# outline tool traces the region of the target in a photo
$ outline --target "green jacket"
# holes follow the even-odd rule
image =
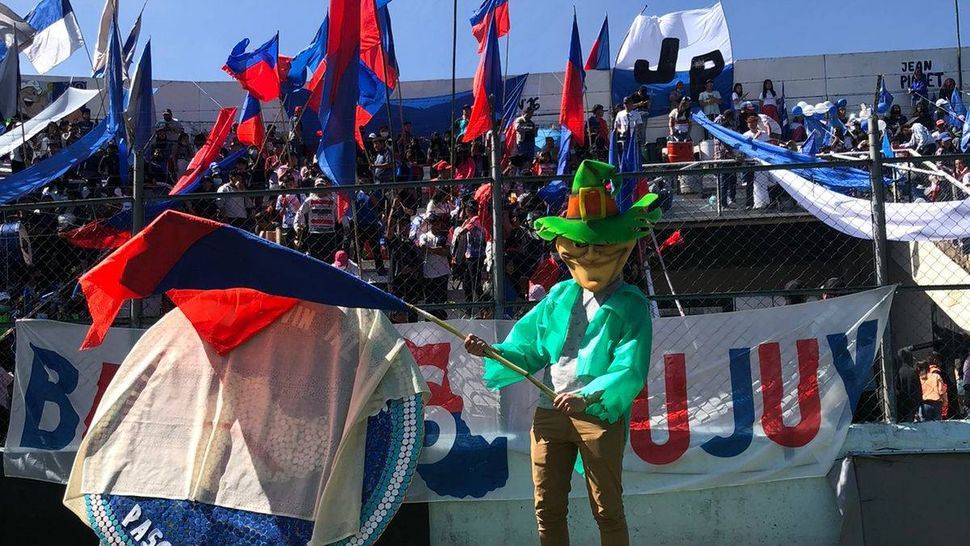
[[[588,325],[578,356],[577,376],[594,378],[578,393],[585,396],[600,394],[600,398],[588,406],[586,413],[612,423],[628,413],[634,399],[642,391],[649,367],[652,336],[652,328],[648,300],[639,289],[625,283],[600,307]],[[559,361],[566,335],[571,310],[582,289],[573,279],[556,284],[546,297],[515,324],[506,340],[494,347],[504,356],[533,374]],[[523,379],[521,375],[509,370],[496,361],[485,358],[484,380],[489,388],[499,389]]]

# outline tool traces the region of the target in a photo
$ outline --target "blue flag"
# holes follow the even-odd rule
[[[889,158],[894,158],[895,156],[891,146],[889,138],[888,133],[884,131],[882,138],[882,150],[884,157]]]
[[[115,141],[118,147],[119,157],[119,178],[121,185],[126,185],[128,181],[128,168],[129,162],[128,153],[127,132],[124,117],[124,100],[122,48],[117,20],[113,18],[110,30],[108,46],[108,59],[106,68],[107,106],[107,117],[109,129],[115,133]]]
[[[877,112],[880,114],[886,114],[891,107],[894,101],[893,95],[889,93],[885,83],[885,78],[882,78],[879,96],[879,101],[877,105]]]
[[[962,99],[962,92],[958,89],[954,89],[949,103],[950,111],[949,109],[948,124],[952,127],[957,127],[962,126],[963,122],[960,118],[961,116],[965,118],[967,111]]]
[[[134,150],[144,152],[153,136],[155,121],[155,112],[152,81],[151,42],[149,41],[145,46],[133,77],[127,105],[126,114],[131,130],[132,146]]]

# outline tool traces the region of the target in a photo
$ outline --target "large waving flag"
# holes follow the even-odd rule
[[[230,76],[239,81],[242,87],[262,102],[270,102],[280,97],[280,75],[278,70],[279,54],[279,33],[271,39],[250,53],[246,51],[250,43],[248,38],[241,41],[234,47],[223,68]]]
[[[108,49],[112,22],[117,20],[118,16],[118,5],[117,0],[106,0],[102,12],[97,40],[93,54],[92,65],[93,74],[97,76],[103,73],[108,61]]]
[[[494,23],[488,27],[486,46],[482,53],[480,62],[474,78],[473,86],[474,98],[471,117],[462,138],[463,142],[470,142],[492,129],[496,114],[500,114],[495,107],[501,100],[501,94],[503,85],[500,54],[498,46],[496,25]]]
[[[261,149],[265,136],[265,130],[261,110],[260,102],[247,92],[243,105],[238,123],[236,136],[238,141],[242,144],[248,146],[255,146]]]
[[[566,65],[559,121],[561,127],[567,128],[579,146],[584,146],[586,133],[584,115],[584,103],[583,99],[586,73],[582,65],[581,49],[577,18],[574,13],[569,54]]]
[[[44,74],[71,56],[75,51],[83,46],[84,41],[73,10],[69,0],[41,0],[33,10],[26,17],[27,23],[37,31],[30,45],[24,52],[39,74]]]
[[[359,94],[361,3],[356,0],[332,0],[330,7],[330,30],[327,42],[327,68],[324,76],[319,114],[322,136],[317,153],[318,163],[323,173],[339,185],[353,184],[356,180],[357,128],[357,106]]]
[[[132,80],[126,111],[126,115],[131,133],[131,141],[132,149],[139,152],[145,152],[154,133],[155,118],[155,110],[153,88],[151,50],[151,44],[149,40],[143,51]]]
[[[508,0],[484,0],[480,7],[475,11],[470,19],[473,34],[479,45],[478,53],[481,53],[485,49],[488,36],[489,27],[495,22],[497,37],[502,37],[508,34],[510,28],[510,24]]]
[[[610,54],[609,31],[608,16],[606,16],[603,23],[599,34],[591,49],[585,65],[585,70],[610,70]]]
[[[301,253],[264,240],[241,229],[174,211],[166,211],[155,221],[82,277],[79,282],[88,302],[93,324],[81,348],[93,347],[100,344],[125,300],[166,293],[172,290],[203,290],[248,289],[280,297],[346,307],[404,311],[408,308],[403,301],[327,264],[308,258]],[[245,341],[260,329],[260,321],[254,317],[252,324],[242,326],[223,347],[230,349]],[[277,271],[272,275],[264,275],[253,263],[272,263]]]
[[[204,145],[198,150],[180,179],[168,195],[176,195],[184,192],[187,187],[197,182],[200,176],[211,164],[216,158],[223,147],[234,122],[237,108],[232,107],[221,109]]]

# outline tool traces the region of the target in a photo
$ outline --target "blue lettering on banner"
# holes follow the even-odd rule
[[[863,323],[859,326],[856,338],[856,357],[854,362],[848,350],[848,340],[845,333],[833,334],[826,336],[833,358],[833,364],[842,379],[848,394],[851,409],[853,414],[863,389],[871,378],[876,345],[876,335],[878,331],[878,320],[871,320]],[[861,367],[857,363],[869,363]]]
[[[78,369],[62,356],[54,351],[38,348],[31,343],[30,347],[34,354],[25,396],[25,419],[21,442],[21,446],[49,450],[59,450],[70,444],[74,437],[80,418],[68,397],[77,388],[79,376]],[[41,429],[41,421],[45,407],[49,403],[57,407],[57,425],[51,430]],[[56,373],[56,381],[52,381],[51,372]]]
[[[744,452],[751,444],[753,437],[753,427],[755,419],[755,412],[750,357],[750,348],[730,349],[729,353],[734,422],[734,433],[730,436],[716,436],[700,446],[708,453],[717,457],[728,458],[736,456]]]

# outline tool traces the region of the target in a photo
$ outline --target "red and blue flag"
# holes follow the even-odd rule
[[[262,102],[268,102],[277,99],[280,95],[281,85],[278,67],[279,57],[279,33],[251,53],[246,51],[250,43],[248,38],[241,41],[234,47],[223,68],[230,76],[239,81],[242,87]]]
[[[473,35],[476,39],[479,45],[478,53],[480,53],[485,49],[488,36],[488,30],[494,20],[496,27],[496,33],[497,37],[503,37],[507,35],[510,29],[510,24],[508,0],[484,0],[480,7],[474,12],[470,20]]]
[[[559,120],[560,126],[569,130],[572,134],[572,138],[581,146],[585,145],[584,104],[583,98],[586,73],[582,64],[581,49],[577,19],[574,13],[569,55],[566,65]]]
[[[323,21],[310,45],[297,54],[292,60],[283,83],[283,94],[288,95],[304,88],[313,90],[317,88],[322,79],[326,64],[327,45],[329,26],[329,17],[326,17]],[[310,102],[315,112],[319,106],[319,96],[315,103]]]
[[[592,47],[585,65],[585,70],[610,70],[610,51],[609,36],[608,15],[604,20],[599,34]]]
[[[463,142],[470,142],[491,130],[496,115],[502,115],[494,105],[500,104],[503,84],[500,55],[498,45],[496,24],[489,25],[486,42],[486,47],[482,53],[480,62],[474,78],[473,87],[474,99],[471,116],[462,138]]]
[[[239,143],[248,146],[254,146],[258,148],[262,148],[265,137],[265,130],[261,110],[261,104],[251,93],[247,93],[243,105],[237,128],[236,136]]]
[[[79,283],[88,303],[93,323],[81,349],[99,345],[126,300],[166,294],[181,308],[201,336],[223,354],[240,345],[278,318],[300,300],[335,306],[403,311],[408,308],[402,300],[372,286],[356,277],[294,250],[269,242],[243,230],[221,223],[169,210],[81,277]],[[273,264],[276,273],[267,276],[263,269],[251,267],[253,263]],[[196,297],[202,290],[212,292],[203,306]]]
[[[359,82],[360,62],[361,2],[352,0],[332,0],[330,7],[330,28],[327,41],[327,69],[324,74],[319,115],[322,135],[317,153],[318,163],[323,173],[338,185],[353,184],[356,178],[357,131],[357,107],[360,88]]]

